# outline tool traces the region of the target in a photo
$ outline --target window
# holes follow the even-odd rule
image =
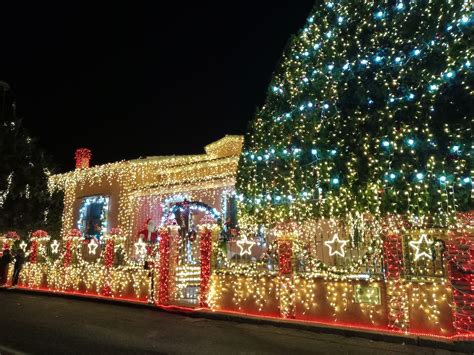
[[[82,232],[84,237],[100,239],[107,230],[108,226],[107,222],[108,218],[109,197],[105,196],[90,196],[82,199],[79,214],[79,219],[77,223],[77,228]]]

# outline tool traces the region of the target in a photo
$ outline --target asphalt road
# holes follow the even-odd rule
[[[446,351],[401,344],[394,344],[311,332],[264,325],[245,324],[228,321],[219,321],[175,315],[157,311],[113,304],[108,304],[40,295],[23,294],[18,292],[2,291],[0,295],[0,355],[25,353],[44,354],[142,354],[150,353],[177,354],[302,354],[308,353],[337,354],[450,354]]]

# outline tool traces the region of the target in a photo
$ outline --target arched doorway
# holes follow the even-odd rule
[[[164,304],[171,303],[181,305],[193,306],[197,305],[206,306],[207,294],[211,270],[211,257],[213,240],[217,239],[222,221],[220,213],[214,208],[202,202],[184,200],[186,201],[173,203],[165,213],[162,223],[162,232],[160,250],[160,280],[159,303]]]

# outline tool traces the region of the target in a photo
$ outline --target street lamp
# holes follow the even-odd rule
[[[0,82],[0,87],[2,90],[2,103],[1,116],[1,120],[3,121],[5,117],[4,118],[5,102],[6,92],[10,90],[10,86],[8,83],[1,81]]]

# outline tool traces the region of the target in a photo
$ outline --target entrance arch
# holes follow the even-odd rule
[[[222,221],[221,214],[214,208],[200,201],[186,201],[176,202],[170,205],[168,210],[164,211],[161,226],[160,257],[160,279],[158,303],[164,305],[169,304],[172,290],[176,302],[183,302],[195,304],[199,303],[200,307],[207,307],[207,297],[211,272],[211,262],[213,235],[216,231],[220,232]]]

